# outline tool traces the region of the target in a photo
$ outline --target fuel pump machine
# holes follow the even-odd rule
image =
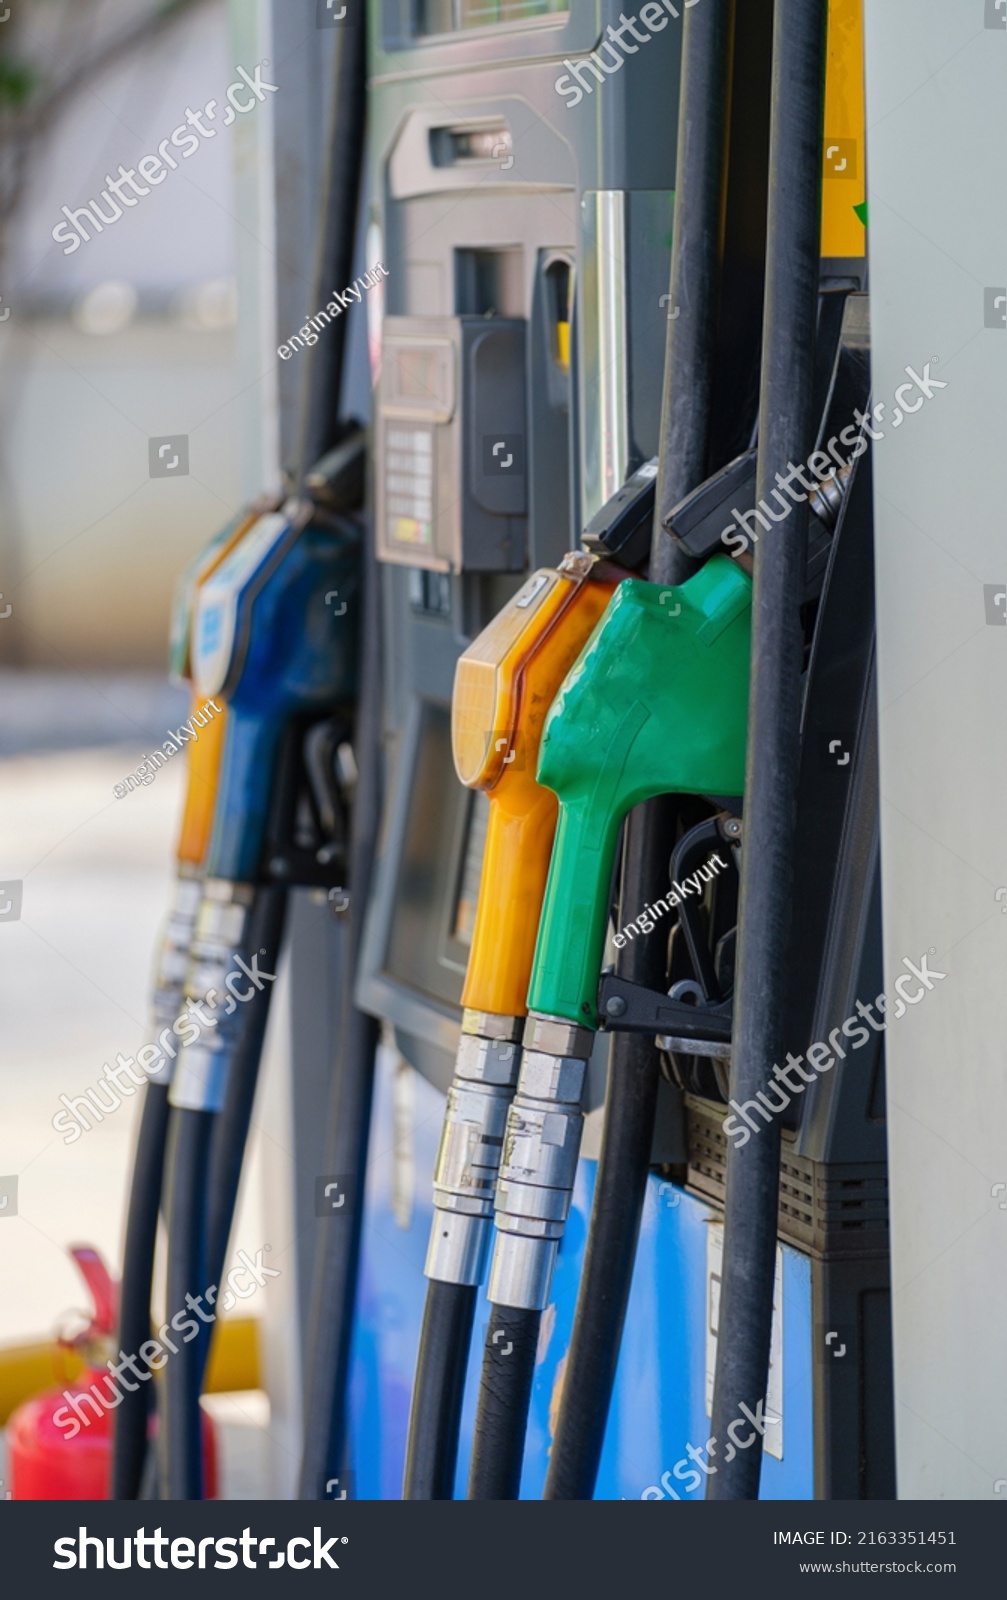
[[[382,625],[385,798],[379,854],[366,908],[355,998],[384,1029],[374,1084],[345,1430],[325,1493],[394,1498],[402,1493],[411,1405],[415,1410],[406,1493],[463,1497],[473,1455],[480,1363],[513,1348],[525,1364],[527,1421],[503,1475],[474,1476],[472,1492],[698,1499],[706,1488],[718,1345],[747,1337],[734,1308],[722,1322],[719,1291],[736,1247],[723,1231],[735,968],[747,946],[737,927],[745,844],[742,746],[748,661],[725,665],[691,716],[731,746],[732,761],[682,777],[680,729],[657,739],[652,768],[592,833],[588,812],[567,824],[552,865],[567,889],[546,903],[530,996],[477,1011],[511,1018],[510,1032],[474,1023],[465,980],[492,926],[507,970],[514,908],[483,900],[497,764],[524,761],[519,720],[493,708],[470,734],[481,754],[469,777],[452,760],[452,696],[459,659],[516,606],[536,569],[555,571],[569,551],[614,561],[646,578],[663,539],[679,564],[674,590],[625,582],[594,635],[615,661],[602,693],[591,680],[591,645],[556,697],[536,781],[564,798],[563,750],[596,783],[660,648],[634,673],[632,652],[649,629],[674,653],[685,609],[710,644],[714,613],[747,618],[753,553],[720,539],[733,516],[758,530],[759,388],[779,351],[763,311],[769,205],[773,4],[725,5],[719,37],[723,151],[708,319],[706,433],[697,472],[678,506],[660,503],[669,461],[667,333],[694,313],[687,273],[671,274],[675,216],[705,179],[680,158],[680,73],[700,70],[698,11],[668,4],[641,7],[633,29],[611,0],[474,7],[452,0],[370,6],[370,254],[389,274],[369,308],[374,387],[374,532]],[[778,1498],[883,1496],[892,1490],[882,1038],[876,1035],[853,1070],[818,1080],[781,1112],[782,1156],[760,1494]],[[812,486],[801,618],[805,644],[787,1039],[796,1054],[840,1024],[857,997],[880,991],[872,670],[870,457],[866,443]],[[546,1476],[570,1398],[563,1390],[588,1235],[612,1039],[628,1032],[657,1043],[662,1070],[632,1280],[600,1422],[605,1444],[590,1470]],[[491,1305],[482,1288],[487,1204],[462,1205],[442,1163],[432,1204],[438,1138],[457,1057],[513,1057],[501,1108],[515,1089],[522,1041],[527,1052],[582,1063],[584,1131],[562,1226],[548,1230],[549,1271],[515,1267],[525,1217],[512,1132],[491,1128],[484,1173],[487,1192],[500,1165]],[[831,0],[827,41],[817,331],[806,360],[813,442],[823,449],[868,399],[859,7]],[[656,931],[641,932],[652,905],[620,903],[620,826],[627,808],[669,792],[679,796],[665,855],[668,885],[680,885],[719,847],[725,872]],[[464,1290],[440,1316],[460,1358],[413,1397],[427,1279]],[[631,984],[612,969],[630,922],[668,957],[660,985]],[[575,749],[577,684],[606,701],[597,750]],[[497,1311],[533,1305],[537,1324],[524,1345]],[[444,1252],[464,1219],[479,1249],[447,1269]],[[449,1104],[473,1092],[464,1071]],[[660,672],[651,697],[668,700]],[[539,914],[525,907],[522,937]]]

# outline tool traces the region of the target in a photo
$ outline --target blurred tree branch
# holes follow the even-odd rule
[[[186,16],[212,0],[158,0],[127,21],[100,31],[98,13],[103,9],[102,0],[49,0],[53,15],[49,30],[28,29],[26,0],[3,0],[2,10],[10,9],[8,19],[0,25],[0,261],[3,256],[3,235],[22,198],[33,151],[73,100],[76,93],[101,73],[157,39]],[[35,0],[33,23],[38,20],[38,4]]]

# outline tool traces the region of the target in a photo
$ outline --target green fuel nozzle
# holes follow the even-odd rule
[[[537,778],[559,795],[560,811],[529,991],[529,1010],[589,1027],[596,1026],[596,999],[608,914],[612,871],[619,830],[626,813],[643,801],[665,793],[741,794],[744,778],[750,644],[751,580],[730,558],[717,555],[684,584],[671,588],[630,580],[619,586],[554,702],[545,725]]]

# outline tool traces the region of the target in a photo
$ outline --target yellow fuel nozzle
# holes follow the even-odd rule
[[[452,709],[453,752],[459,780],[468,787],[487,792],[489,817],[472,944],[462,1000],[465,1009],[505,1016],[523,1016],[558,812],[557,796],[536,781],[539,747],[546,715],[559,688],[601,616],[620,577],[582,553],[574,553],[556,569],[539,569],[460,658],[456,671]]]
[[[197,742],[189,747],[185,799],[176,855],[180,868],[198,871],[207,855],[212,829],[227,712],[224,707],[219,715],[208,721]],[[257,521],[267,504],[264,500],[240,516],[212,540],[188,570],[180,585],[172,631],[172,675],[177,682],[190,676],[189,634],[199,588],[209,579]],[[194,713],[202,708],[203,698],[194,694],[191,708]]]

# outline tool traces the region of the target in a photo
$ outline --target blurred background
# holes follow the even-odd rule
[[[234,144],[243,124],[221,128],[141,203],[68,257],[51,236],[65,203],[72,210],[102,192],[106,176],[156,150],[191,108],[219,99],[234,76],[226,0],[32,0],[0,26],[0,162],[0,293],[9,316],[0,329],[0,587],[12,610],[0,633],[3,666],[161,671],[170,594],[178,570],[233,509],[240,494],[238,460]],[[174,480],[148,477],[148,437],[188,434],[189,473]]]
[[[0,28],[0,880],[24,884],[20,918],[0,928],[0,1177],[18,1175],[17,1215],[0,1218],[0,1346],[49,1336],[58,1310],[86,1302],[66,1246],[88,1241],[118,1270],[137,1097],[69,1148],[52,1126],[61,1092],[80,1093],[100,1078],[103,1064],[148,1042],[151,963],[168,894],[185,759],[161,769],[156,782],[116,801],[111,790],[187,714],[187,695],[165,679],[167,632],[173,588],[187,561],[248,497],[280,479],[271,451],[275,339],[264,349],[257,289],[275,267],[257,226],[260,207],[272,204],[261,154],[273,111],[268,101],[209,138],[159,187],[70,256],[51,236],[63,213],[101,194],[107,176],[155,151],[192,109],[223,98],[239,64],[251,69],[267,55],[268,8],[243,0],[13,0]],[[253,1494],[255,1464],[245,1427],[237,1451],[225,1444],[225,1493]],[[149,439],[183,435],[189,447],[175,477],[150,477]],[[254,1251],[263,1241],[254,1156],[236,1237]],[[244,1396],[236,1421],[262,1424],[264,1396]]]

